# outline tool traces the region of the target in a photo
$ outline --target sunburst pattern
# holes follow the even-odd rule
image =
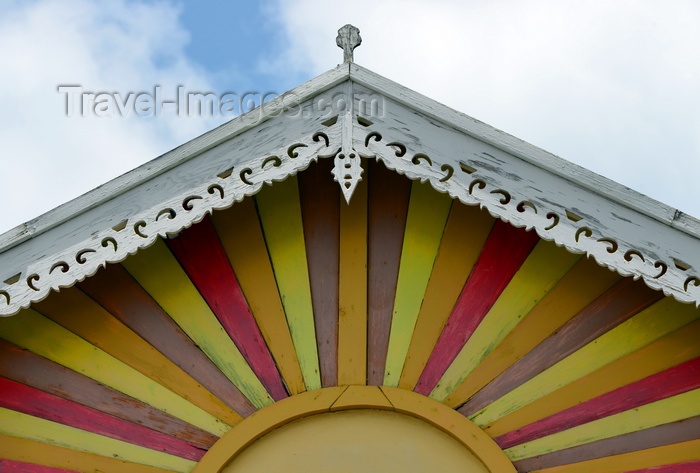
[[[322,160],[296,177],[290,178],[126,259],[0,323],[0,472],[189,472],[216,441],[247,416],[286,397],[325,387],[348,385],[387,385],[415,391],[454,408],[493,437],[520,471],[566,472],[700,472],[700,311],[647,288],[641,281],[623,278],[557,246],[434,191],[429,185],[409,181],[372,161],[349,206],[330,177],[331,160]]]

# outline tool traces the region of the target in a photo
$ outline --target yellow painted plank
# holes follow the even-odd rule
[[[162,240],[157,240],[154,245],[126,259],[122,264],[126,269],[183,330],[256,407],[261,408],[274,402],[242,355]]]
[[[591,259],[581,259],[502,341],[465,379],[443,402],[451,407],[456,408],[465,402],[473,395],[521,358],[597,298],[601,294],[615,284],[621,277],[615,273],[600,267]]]
[[[572,254],[551,242],[540,240],[489,311],[442,377],[429,396],[435,400],[442,401],[463,382],[476,367],[508,334],[579,260],[581,255]]]
[[[617,436],[646,429],[700,415],[700,389],[691,391],[644,405],[610,416],[606,417],[518,445],[505,450],[510,460],[515,461]]]
[[[339,278],[338,363],[338,385],[365,385],[367,381],[367,185],[364,179],[357,186],[350,204],[341,203],[340,213]]]
[[[230,426],[120,361],[31,309],[26,309],[16,316],[0,319],[0,338],[4,339],[93,379],[214,434],[220,436],[229,431]]]
[[[606,393],[640,380],[694,358],[700,356],[700,320],[685,326],[641,349],[632,353],[537,400],[485,427],[490,436],[495,437],[499,436]]]
[[[598,338],[478,412],[470,418],[478,425],[483,426],[520,408],[620,358],[641,348],[691,322],[700,316],[700,310],[691,305],[683,305],[669,297],[651,306]]]
[[[403,389],[413,390],[434,348],[467,279],[479,255],[495,221],[488,213],[476,207],[456,203],[452,205],[440,246],[415,326],[398,386]]]
[[[234,425],[242,420],[242,417],[207,390],[179,367],[95,302],[76,288],[70,288],[53,295],[37,305],[37,309],[47,317],[114,357],[219,419],[230,425]]]
[[[321,389],[320,373],[306,252],[297,179],[293,177],[270,187],[266,187],[255,197],[278,287],[305,383],[308,390]]]
[[[122,460],[84,452],[27,439],[0,434],[0,458],[13,461],[30,463],[84,473],[108,472],[113,473],[169,473],[174,470],[160,468],[129,462]]]
[[[226,211],[212,213],[212,220],[227,255],[266,343],[272,354],[287,387],[292,395],[297,394],[306,390],[299,363],[280,298],[253,200],[245,199]]]
[[[693,440],[680,443],[658,447],[576,463],[538,470],[530,473],[622,473],[659,466],[700,460],[700,440]]]
[[[439,193],[428,184],[413,181],[411,191],[395,298],[384,379],[384,386],[398,386],[399,381],[428,283],[436,257],[452,202],[448,195]]]
[[[382,390],[378,387],[372,386],[349,386],[333,404],[330,410],[335,411],[354,409],[367,409],[394,410],[394,406],[389,401]]]
[[[179,472],[189,472],[194,468],[195,462],[168,454],[82,430],[0,407],[0,434],[28,439],[85,452],[150,466],[167,469]]]

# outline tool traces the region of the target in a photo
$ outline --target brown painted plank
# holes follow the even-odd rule
[[[700,438],[700,416],[662,425],[652,428],[597,441],[543,455],[514,462],[518,471],[532,471],[567,464],[580,462],[662,446],[693,440]],[[681,470],[689,472],[694,470]]]
[[[308,266],[322,386],[327,387],[336,386],[338,377],[338,362],[337,358],[338,342],[339,272],[339,213],[340,195],[339,186],[330,178],[333,161],[326,159],[310,165],[308,169],[298,175],[300,201]]]
[[[607,291],[530,352],[502,373],[484,388],[478,392],[458,410],[466,416],[470,416],[494,401],[571,354],[663,297],[663,293],[648,288],[642,281],[625,278]]]
[[[383,384],[395,294],[411,188],[410,180],[388,169],[376,160],[368,160],[368,323],[368,384],[378,386]]]
[[[217,437],[175,417],[101,384],[85,376],[19,347],[4,340],[0,340],[0,375],[9,379],[131,422],[189,442],[198,447],[207,449],[217,441]]]
[[[167,357],[240,415],[246,417],[257,410],[239,390],[193,342],[121,265],[108,265],[92,277],[78,284],[79,288]]]

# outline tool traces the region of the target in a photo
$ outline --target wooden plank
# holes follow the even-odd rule
[[[476,207],[463,205],[455,202],[452,206],[419,314],[409,347],[398,388],[413,390],[432,352],[473,267],[493,226],[495,221],[488,213]]]
[[[206,451],[186,442],[166,435],[162,433],[112,416],[79,404],[5,378],[0,377],[0,407],[12,410],[72,427],[144,447],[194,461],[199,461]]]
[[[292,177],[284,181],[262,189],[255,198],[275,276],[304,380],[308,390],[321,389],[321,384],[319,362],[309,278],[297,179]]]
[[[687,473],[691,472],[700,471],[700,461],[693,461],[691,462],[677,463],[654,467],[637,470],[628,473]]]
[[[338,350],[338,385],[366,385],[367,379],[367,182],[364,178],[356,187],[350,204],[340,203],[340,244]]]
[[[7,473],[75,473],[75,470],[71,470],[61,469],[28,463],[5,460],[0,460],[0,472]]]
[[[225,251],[242,288],[248,303],[267,345],[271,352],[283,378],[287,388],[292,395],[306,390],[303,379],[277,288],[254,203],[252,199],[245,199],[225,211],[212,213],[212,220]]]
[[[144,403],[101,384],[90,378],[3,340],[0,340],[0,374],[4,377],[105,413],[115,417],[183,440],[202,449],[208,449],[215,443],[218,437]]]
[[[540,240],[511,280],[462,348],[430,394],[432,398],[442,402],[480,363],[508,334],[575,264],[581,257],[557,246],[551,242]]]
[[[231,429],[228,425],[137,371],[29,308],[16,316],[0,319],[0,337],[17,345],[54,361],[68,368],[86,375],[95,380],[184,420],[213,434],[219,436]]]
[[[477,392],[533,349],[618,281],[622,278],[612,271],[600,267],[592,259],[582,259],[562,279],[526,316],[504,339],[467,377],[443,402],[453,408],[459,407]]]
[[[411,181],[388,169],[377,161],[372,159],[365,162],[368,166],[368,210],[367,287],[367,314],[368,318],[367,375],[369,385],[378,386],[383,383],[390,332],[394,300],[395,296],[410,194]]]
[[[300,200],[311,291],[322,387],[329,387],[338,385],[338,339],[339,279],[340,225],[340,187],[330,178],[333,161],[328,158],[311,164],[308,169],[298,175]]]
[[[536,375],[549,368],[596,338],[617,326],[663,297],[661,293],[648,288],[642,281],[625,278],[610,289],[565,324],[551,336],[537,346],[471,398],[460,408],[460,412],[469,416],[521,385]]]
[[[666,298],[657,303],[604,334],[558,363],[497,400],[471,417],[477,425],[483,426],[520,408],[541,397],[625,356],[686,325],[700,317],[700,310],[692,306],[681,304],[671,298]]]
[[[223,327],[234,342],[253,371],[274,400],[279,400],[288,396],[272,356],[268,349],[247,302],[210,219],[208,215],[200,222],[184,230],[175,238],[166,241],[168,246]]]
[[[189,279],[177,261],[162,241],[158,240],[153,246],[134,255],[123,262],[124,267],[183,330],[257,408],[265,407],[273,402],[263,385],[249,366],[236,346],[227,334]]]
[[[689,441],[622,454],[610,456],[598,459],[537,470],[533,470],[532,473],[623,473],[635,470],[649,468],[677,463],[690,462],[695,462],[700,459],[700,440]],[[689,473],[694,470],[684,471],[684,473]]]
[[[416,392],[427,395],[432,391],[446,370],[489,311],[539,240],[536,232],[528,232],[523,229],[516,228],[502,221],[497,221],[494,226],[472,271],[461,293],[415,388]]]
[[[163,354],[241,416],[246,417],[254,412],[256,408],[251,403],[240,391],[198,347],[120,264],[107,266],[91,277],[78,284],[80,289],[110,312],[114,316]],[[237,422],[230,416],[227,420],[232,426]]]
[[[700,356],[688,361],[577,405],[495,439],[499,446],[504,449],[605,417],[649,403],[653,402],[691,390],[700,388]]]
[[[700,346],[697,342],[700,338],[700,319],[656,341],[651,344],[589,374],[549,394],[485,427],[490,436],[497,437],[596,397],[640,380],[694,358],[700,356]]]
[[[175,393],[191,402],[217,418],[234,425],[243,419],[166,357],[83,293],[76,288],[63,290],[51,297],[35,305],[36,310],[75,334]]]
[[[119,459],[129,462],[171,470],[184,473],[189,471],[195,466],[195,462],[164,453],[92,433],[79,429],[25,414],[0,407],[0,434],[28,439],[85,452]]]
[[[398,386],[399,381],[425,292],[438,250],[452,201],[449,196],[437,192],[429,184],[415,181],[412,184],[395,298],[383,385]]]
[[[48,444],[37,441],[0,434],[0,457],[5,460],[35,464],[61,469],[67,469],[71,472],[76,471],[82,473],[94,473],[98,471],[113,473],[172,473],[171,469],[164,469],[126,461],[116,458],[99,455]],[[28,473],[24,469],[21,473]]]
[[[691,418],[601,440],[539,456],[526,459],[515,462],[516,467],[521,471],[528,471],[601,458],[618,454],[631,452],[661,446],[684,442],[697,439],[700,431],[700,416]],[[697,471],[692,469],[679,470],[677,471],[688,472]]]

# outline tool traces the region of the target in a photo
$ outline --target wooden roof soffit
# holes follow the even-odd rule
[[[337,43],[344,51],[345,63],[270,102],[211,131],[61,207],[0,238],[0,316],[11,315],[61,287],[68,287],[91,275],[108,262],[118,262],[155,242],[157,238],[173,235],[195,223],[214,210],[226,208],[268,185],[300,172],[318,159],[334,159],[333,175],[348,203],[363,172],[362,159],[378,159],[387,167],[414,180],[427,181],[436,189],[468,205],[478,205],[511,225],[534,230],[541,237],[576,253],[586,253],[599,263],[624,275],[643,279],[647,285],[683,302],[700,305],[700,223],[688,216],[451,109],[352,63],[352,51],[361,42],[358,29],[346,24],[339,32]]]

